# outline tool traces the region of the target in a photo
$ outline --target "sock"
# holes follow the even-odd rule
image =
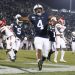
[[[15,54],[13,50],[9,51],[8,53],[11,59],[14,59]]]
[[[59,51],[55,51],[54,60],[57,60],[58,52]]]
[[[42,56],[42,60],[41,58],[42,62],[43,63],[46,59],[46,57]]]
[[[61,58],[59,59],[63,60],[64,58],[65,51],[63,49],[61,52]]]
[[[49,51],[47,59],[50,60],[51,56],[55,51],[50,50],[50,53]]]

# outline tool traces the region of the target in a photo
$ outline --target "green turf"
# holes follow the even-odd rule
[[[18,74],[0,74],[3,75],[75,75],[75,72],[50,72],[48,73],[30,73]]]
[[[6,61],[8,57],[5,52],[5,50],[0,50],[0,65],[7,66],[9,66],[19,68],[37,68],[37,64],[26,64],[29,63],[36,63],[36,58],[35,51],[27,50],[20,50],[17,54],[17,58],[15,62]],[[46,72],[42,73],[31,73],[17,74],[4,74],[7,75],[75,75],[75,72],[70,71],[72,72],[67,71],[69,72],[50,72],[44,73]],[[58,64],[72,65],[75,65],[75,54],[71,54],[73,53],[70,51],[66,51],[65,56],[65,60],[68,62],[64,63],[60,63],[59,61],[60,57],[60,53],[59,51],[58,60]],[[54,53],[51,58],[53,64],[55,64],[53,61],[54,55]],[[42,66],[45,67],[50,67],[51,68],[52,67],[57,68],[53,66]],[[44,62],[49,64],[50,62],[46,60],[46,61]],[[1,75],[3,75],[2,73]]]

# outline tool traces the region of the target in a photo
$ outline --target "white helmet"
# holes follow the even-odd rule
[[[16,22],[19,26],[20,25],[24,22],[19,20],[19,19],[21,16],[22,15],[18,14],[15,16]]]
[[[18,13],[15,17],[15,19],[17,19],[22,16],[19,14]]]
[[[35,14],[41,15],[43,12],[43,6],[39,4],[36,4],[33,8],[34,15]],[[36,9],[38,9],[41,8],[42,12],[36,12]]]
[[[75,31],[74,32],[73,30],[72,35],[75,36]]]
[[[58,23],[59,22],[63,25],[65,25],[65,21],[62,17],[58,19]]]

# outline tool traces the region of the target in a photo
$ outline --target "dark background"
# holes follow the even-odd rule
[[[69,10],[70,8],[70,0],[39,0],[42,2],[47,4],[52,8],[59,9],[63,9],[64,8]],[[75,10],[75,0],[71,0],[72,1],[72,5],[71,8],[72,6],[71,10]],[[34,1],[35,1],[36,0],[34,0]]]

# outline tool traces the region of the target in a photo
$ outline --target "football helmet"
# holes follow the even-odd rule
[[[18,13],[15,17],[15,19],[17,19],[22,16],[19,14]]]
[[[72,33],[72,37],[73,35],[75,38],[75,31],[73,31]]]
[[[64,17],[63,19],[62,17],[58,19],[58,21],[61,25],[65,25],[65,22]]]
[[[15,16],[16,22],[18,25],[22,25],[23,21],[20,20],[21,16],[22,15],[18,14]]]
[[[43,6],[39,4],[36,4],[33,8],[33,10],[34,14],[41,15],[42,15],[43,11],[44,13]]]
[[[7,20],[3,19],[1,20],[0,21],[0,27],[2,27],[6,25],[6,21]]]

